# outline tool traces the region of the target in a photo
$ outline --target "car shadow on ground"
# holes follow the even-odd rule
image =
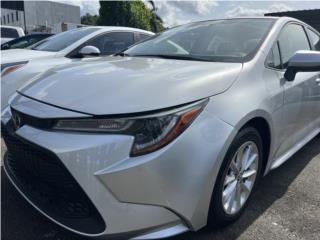
[[[280,167],[270,173],[262,179],[248,207],[240,219],[230,226],[220,229],[215,229],[206,227],[197,232],[191,232],[167,239],[165,240],[179,240],[208,239],[213,240],[217,239],[222,240],[229,240],[236,239],[260,216],[277,200],[281,198],[287,191],[289,186],[308,164],[312,159],[320,153],[319,144],[320,146],[320,134],[318,136],[297,153],[293,157]],[[1,223],[2,235],[3,240],[72,240],[82,240],[86,239],[70,232],[52,223],[35,210],[23,199],[9,182],[1,167],[1,192],[2,196],[1,207],[1,215],[2,219]]]

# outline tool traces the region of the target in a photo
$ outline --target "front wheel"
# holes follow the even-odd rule
[[[224,226],[238,219],[245,208],[256,185],[260,175],[263,155],[263,146],[261,138],[258,132],[255,128],[249,127],[240,131],[232,143],[227,153],[218,175],[213,194],[208,218],[208,222],[215,225]]]

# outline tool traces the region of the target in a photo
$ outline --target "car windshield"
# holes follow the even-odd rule
[[[179,59],[189,60],[208,61],[242,62],[246,58],[254,55],[275,21],[274,19],[230,19],[228,20],[221,20],[198,22],[176,27],[161,33],[152,38],[134,46],[122,53],[124,55],[143,57],[153,57]]]
[[[10,28],[1,27],[1,37],[4,38],[15,38],[19,37],[19,35],[16,29]]]
[[[77,28],[79,29],[75,29],[60,33],[35,44],[30,47],[32,50],[47,51],[57,52],[62,50],[64,49],[75,42],[88,35],[100,29],[98,28]]]

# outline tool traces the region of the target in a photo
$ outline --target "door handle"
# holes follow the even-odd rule
[[[320,77],[315,80],[318,85],[320,86]]]

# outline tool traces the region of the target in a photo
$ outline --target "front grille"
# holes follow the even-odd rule
[[[39,208],[48,215],[57,221],[68,227],[78,231],[90,234],[94,234],[101,233],[105,228],[105,224],[100,214],[76,181],[58,158],[54,154],[31,143],[21,139],[14,133],[10,123],[6,127],[2,126],[2,135],[7,146],[7,151],[4,163],[6,170],[19,189]]]

